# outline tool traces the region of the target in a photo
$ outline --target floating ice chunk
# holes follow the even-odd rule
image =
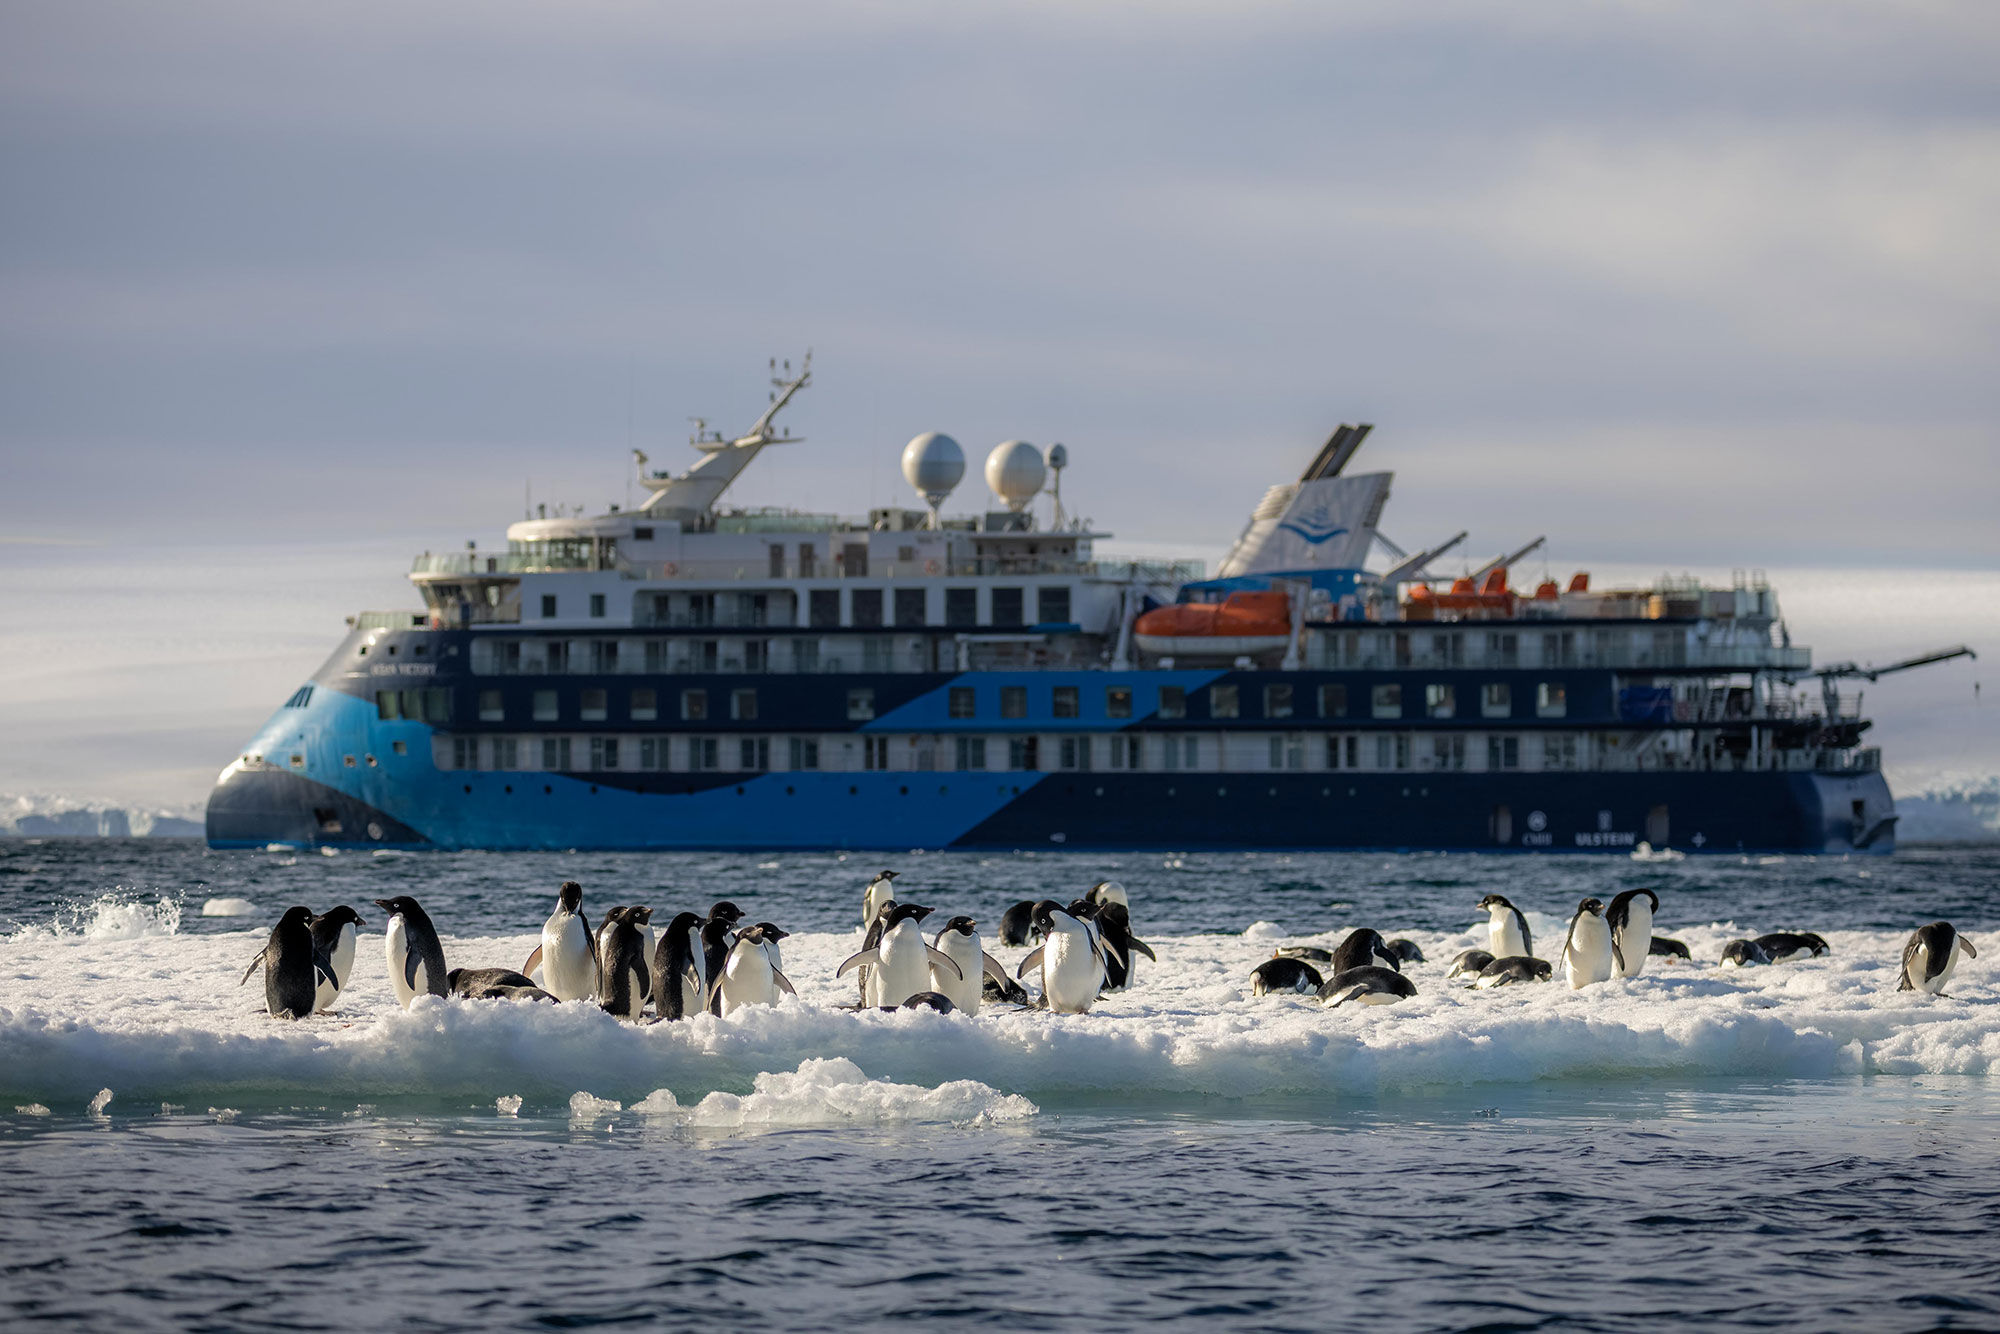
[[[1275,923],[1260,920],[1245,927],[1241,934],[1243,938],[1251,940],[1270,940],[1283,938],[1287,933]]]
[[[570,1097],[569,1104],[571,1115],[574,1119],[588,1120],[622,1110],[622,1104],[615,1100],[598,1098],[588,1092],[580,1091]]]
[[[46,1117],[51,1115],[51,1109],[45,1105],[38,1103],[32,1103],[24,1105],[15,1105],[16,1114],[26,1116]]]
[[[644,1099],[634,1105],[633,1110],[646,1115],[678,1116],[683,1110],[672,1091],[662,1088],[655,1090]]]
[[[974,1080],[949,1081],[934,1088],[870,1079],[853,1061],[839,1057],[807,1059],[793,1072],[768,1072],[757,1075],[750,1095],[714,1092],[680,1114],[687,1125],[709,1129],[928,1121],[991,1123],[1024,1119],[1040,1113],[1035,1104],[1023,1097],[1005,1094]],[[673,1094],[661,1089],[648,1099],[656,1115],[666,1112]]]
[[[113,1100],[113,1091],[109,1088],[101,1088],[88,1104],[88,1111],[92,1116],[102,1115],[105,1109]]]
[[[320,854],[325,857],[337,857],[339,854],[339,849],[322,845],[319,849]]]
[[[253,903],[243,898],[223,897],[207,899],[203,904],[200,915],[205,918],[212,917],[236,917],[253,915],[257,910]]]
[[[495,1104],[496,1109],[500,1115],[511,1117],[517,1116],[523,1104],[523,1098],[517,1095],[504,1095],[496,1099]]]
[[[237,1120],[240,1115],[239,1109],[231,1108],[217,1108],[212,1106],[208,1108],[208,1113],[219,1123],[231,1123]]]

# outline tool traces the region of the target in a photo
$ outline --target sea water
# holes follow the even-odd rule
[[[1915,1329],[2000,1326],[1999,849],[1909,849],[1890,858],[1574,858],[1278,855],[750,856],[212,853],[192,844],[133,840],[0,844],[0,1310],[10,1325],[391,1328],[718,1322],[844,1329],[864,1321],[1091,1330],[1161,1320],[1228,1328],[1640,1329],[1687,1321],[1723,1327]],[[389,996],[375,897],[413,893],[438,923],[452,965],[520,967],[564,878],[584,883],[588,908],[648,902],[661,914],[726,898],[794,933],[783,950],[800,998],[773,1009],[634,1029],[589,1007],[423,1000],[406,1013]],[[898,897],[980,917],[989,938],[1007,904],[1117,878],[1158,961],[1087,1015],[851,1013],[834,969],[857,945],[861,886],[882,865],[899,869]],[[1539,953],[1553,958],[1577,898],[1646,885],[1661,893],[1657,931],[1686,941],[1698,961],[1573,993],[1558,985],[1470,993],[1443,981],[1450,954],[1484,940],[1477,898],[1498,891],[1527,910]],[[238,978],[285,906],[340,903],[369,919],[338,1014],[281,1024]],[[1282,943],[1331,943],[1357,924],[1418,941],[1417,997],[1392,1007],[1323,1009],[1305,998],[1251,996],[1248,970]],[[1941,916],[1985,946],[1941,999],[1894,991],[1909,928]],[[1726,940],[1773,930],[1816,930],[1834,945],[1828,957],[1744,971],[1713,966]]]

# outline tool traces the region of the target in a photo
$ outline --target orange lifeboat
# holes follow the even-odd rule
[[[1154,609],[1140,616],[1132,627],[1136,646],[1143,652],[1165,656],[1207,657],[1252,655],[1282,650],[1288,645],[1291,633],[1289,599],[1285,593],[1268,591],[1230,593],[1221,603],[1182,603]]]

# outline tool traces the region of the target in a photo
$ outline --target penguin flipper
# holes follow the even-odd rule
[[[1616,975],[1623,975],[1626,966],[1619,940],[1618,932],[1612,932],[1612,952],[1616,971]]]
[[[879,950],[871,948],[859,952],[842,963],[836,972],[836,979],[844,975],[853,968],[864,965],[880,964]]]
[[[1918,950],[1923,947],[1914,936],[1906,945],[1902,956],[1898,991],[1906,991],[1915,990],[1910,967]]]
[[[404,971],[406,984],[411,991],[415,992],[419,990],[417,986],[417,970],[422,962],[418,954],[414,949],[406,950]]]
[[[773,978],[776,985],[781,991],[788,995],[797,996],[796,990],[785,974],[773,968]]]
[[[982,952],[982,971],[984,976],[993,979],[1001,988],[1004,994],[1006,987],[1011,981],[1002,965],[989,954]]]
[[[1016,979],[1025,979],[1030,969],[1041,966],[1043,959],[1044,947],[1038,946],[1026,957],[1018,967],[1015,974]]]
[[[928,958],[933,968],[940,967],[948,970],[951,975],[960,981],[964,980],[963,972],[959,965],[947,955],[933,946],[927,946]]]
[[[1363,984],[1357,984],[1339,996],[1327,1002],[1327,1008],[1337,1008],[1343,1003],[1353,1000],[1368,993],[1369,988]]]
[[[1978,958],[1976,951],[1971,941],[1961,935],[1956,938],[1959,945],[1963,950],[1966,957],[1973,958]]]
[[[1130,944],[1133,952],[1142,953],[1151,960],[1157,963],[1157,956],[1152,949],[1142,941],[1132,937]]]
[[[537,945],[520,970],[525,975],[532,975],[543,959],[543,949],[542,945]]]
[[[265,963],[268,950],[268,946],[259,950],[252,960],[239,982],[239,987],[247,983],[250,977],[259,967]]]

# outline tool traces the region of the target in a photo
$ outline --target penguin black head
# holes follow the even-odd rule
[[[893,870],[884,869],[876,874],[875,881],[893,881],[900,873]]]
[[[641,906],[629,908],[626,914],[627,920],[637,925],[646,925],[650,923],[653,909],[649,906]]]
[[[691,930],[698,930],[703,924],[703,919],[696,913],[689,911],[683,911],[674,916],[667,929],[669,935],[679,935]]]
[[[887,916],[885,928],[892,928],[906,919],[920,922],[935,910],[931,907],[912,904],[897,904]]]
[[[407,915],[414,918],[423,916],[422,909],[415,899],[405,894],[390,898],[373,900],[377,905],[390,915]]]
[[[948,931],[955,931],[964,935],[970,935],[974,933],[977,927],[977,921],[969,916],[959,915],[950,919],[945,925],[944,929]]]
[[[768,922],[760,922],[754,929],[758,931],[762,940],[769,942],[780,941],[789,937],[790,933],[783,931],[773,924]]]
[[[1483,910],[1489,910],[1493,908],[1513,909],[1514,905],[1504,896],[1497,894],[1488,894],[1480,900],[1476,906]]]
[[[726,938],[731,929],[732,923],[723,919],[710,918],[701,924],[701,936],[705,944],[713,944]]]
[[[1598,898],[1590,897],[1582,900],[1578,906],[1579,913],[1588,913],[1594,915],[1602,915],[1604,908],[1603,904]]]
[[[1098,916],[1100,909],[1099,904],[1088,898],[1080,898],[1072,901],[1065,911],[1080,921],[1086,921],[1094,919]]]
[[[308,907],[300,905],[291,907],[281,916],[278,927],[285,930],[308,927],[314,915]]]
[[[608,909],[605,913],[599,927],[600,932],[615,921],[621,920],[628,910],[627,906],[619,905]]]
[[[560,908],[571,913],[577,912],[581,904],[582,886],[576,881],[565,881],[560,885],[558,893]]]
[[[732,902],[726,900],[715,903],[709,911],[709,920],[733,924],[744,917],[745,913]]]
[[[1060,904],[1052,900],[1045,899],[1035,903],[1032,910],[1031,919],[1035,926],[1046,936],[1053,928],[1052,914],[1065,911]]]
[[[342,904],[314,918],[315,923],[324,922],[337,926],[351,924],[358,927],[366,923],[351,906]]]

